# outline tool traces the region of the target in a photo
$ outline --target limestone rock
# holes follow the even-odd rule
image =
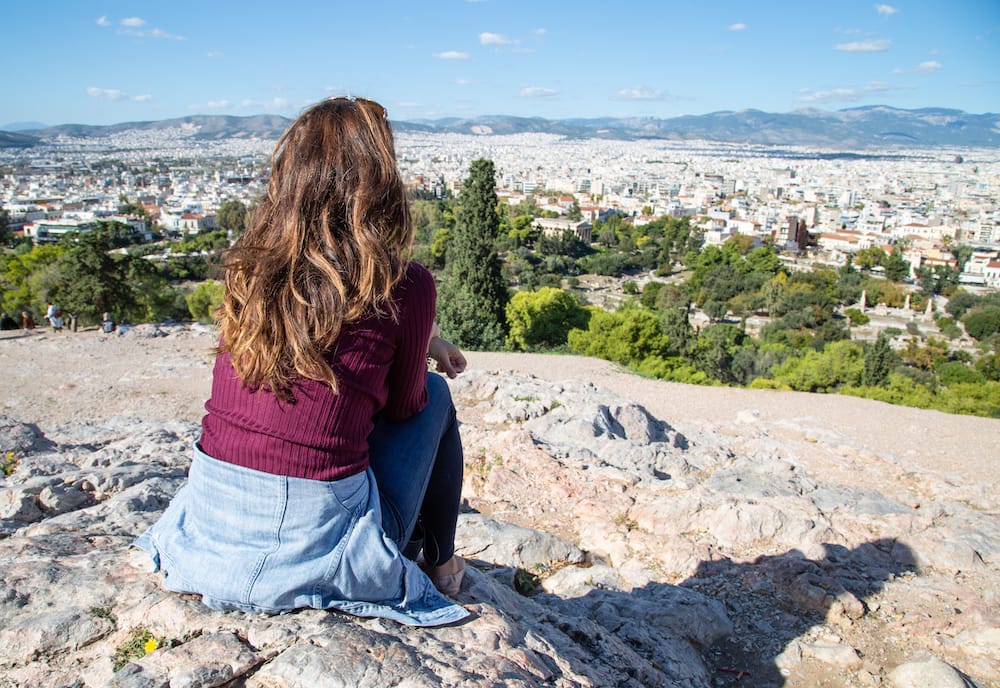
[[[938,686],[969,685],[999,675],[1000,539],[995,491],[909,468],[905,459],[876,453],[843,433],[815,428],[809,415],[769,423],[754,408],[740,412],[729,425],[673,424],[584,380],[554,383],[511,372],[470,371],[451,382],[466,448],[465,510],[460,517],[456,546],[470,564],[458,601],[474,612],[472,620],[450,628],[418,629],[310,609],[277,616],[215,612],[194,597],[167,593],[130,542],[163,510],[183,483],[199,425],[191,420],[112,415],[99,421],[36,425],[0,415],[0,444],[16,456],[16,468],[0,482],[0,686],[242,686],[634,686],[733,687],[789,681],[788,688],[801,688],[818,676],[840,676],[839,688],[851,685]],[[170,355],[127,374],[140,383],[168,379],[184,366],[183,357]],[[124,334],[151,348],[181,335],[173,326],[135,328]],[[148,633],[157,649],[135,648],[137,633]],[[930,650],[941,659],[920,660]]]
[[[947,663],[933,657],[926,659],[908,662],[894,669],[888,676],[894,688],[977,688],[976,683]]]

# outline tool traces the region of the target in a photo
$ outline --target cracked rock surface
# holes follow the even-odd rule
[[[978,470],[975,452],[995,447],[1000,423],[811,395],[742,396],[743,390],[704,389],[642,380],[587,359],[470,353],[470,370],[450,383],[459,413],[466,455],[465,505],[459,523],[458,548],[471,565],[457,601],[476,612],[472,620],[449,628],[419,629],[311,609],[277,616],[214,612],[193,597],[166,593],[130,541],[158,516],[184,481],[210,380],[211,331],[177,325],[136,327],[124,336],[44,333],[0,339],[0,363],[12,390],[0,404],[0,448],[6,469],[0,485],[0,686],[264,686],[888,686],[995,686],[1000,675],[1000,506],[995,475]],[[899,439],[895,452],[860,431],[856,405],[899,433],[923,418],[971,461],[944,465],[933,441]]]

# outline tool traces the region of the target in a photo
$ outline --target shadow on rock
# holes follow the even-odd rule
[[[729,559],[705,562],[681,586],[695,590],[723,603],[733,624],[732,633],[716,641],[704,654],[714,675],[714,686],[782,686],[805,658],[814,658],[836,671],[860,668],[863,663],[855,648],[836,640],[807,641],[802,638],[814,626],[826,624],[834,628],[848,628],[869,612],[868,602],[898,575],[916,571],[914,556],[908,547],[894,540],[883,539],[861,544],[852,550],[835,544],[825,544],[825,557],[816,560],[806,559],[797,549],[775,556],[762,556],[750,562],[735,562]]]

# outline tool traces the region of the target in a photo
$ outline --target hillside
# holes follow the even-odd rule
[[[808,109],[785,113],[770,113],[757,110],[726,111],[669,118],[606,118],[549,120],[537,117],[517,117],[501,115],[392,122],[398,132],[453,133],[476,135],[494,134],[547,133],[574,138],[702,140],[771,146],[799,146],[838,150],[895,149],[942,147],[1000,147],[1000,115],[993,113],[973,114],[942,108],[907,110],[883,106],[868,106],[834,111]],[[252,137],[276,139],[290,123],[289,119],[274,115],[246,116],[197,115],[174,119],[106,125],[65,124],[16,134],[3,134],[0,145],[29,146],[61,136],[84,137],[102,137],[129,131],[188,130],[194,138],[209,140]]]

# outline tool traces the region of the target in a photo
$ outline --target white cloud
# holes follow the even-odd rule
[[[262,101],[248,98],[242,99],[239,104],[239,107],[245,109],[269,109],[280,110],[289,108],[289,104],[288,100],[282,97],[276,97],[271,99]],[[220,103],[225,102],[227,107],[230,101],[212,101],[215,103]]]
[[[542,36],[546,34],[547,33],[547,29],[543,28],[540,27],[533,30],[534,35]]]
[[[156,28],[147,33],[150,37],[155,38],[175,40],[184,40],[184,37],[179,35],[173,34],[162,30],[158,28]]]
[[[463,77],[459,77],[454,80],[455,85],[464,86],[469,85],[473,83],[472,81]]]
[[[929,60],[920,63],[916,67],[909,69],[896,69],[892,72],[898,74],[919,73],[931,73],[939,71],[942,67],[941,63],[935,60]]]
[[[106,27],[110,26],[111,24],[110,20],[105,16],[101,16],[95,21],[99,26]]]
[[[515,43],[516,41],[502,34],[487,32],[479,33],[479,40],[482,45],[509,45]]]
[[[741,22],[730,24],[728,28],[731,31],[742,31],[747,28],[745,23]]]
[[[542,87],[532,86],[522,88],[519,94],[520,97],[529,98],[550,98],[558,95],[558,91],[550,88]]]
[[[223,109],[228,107],[232,104],[229,100],[223,99],[224,100],[213,101],[209,101],[206,105],[207,108],[212,109]]]
[[[225,54],[221,51],[209,51],[206,56],[211,59],[221,59]]]
[[[891,90],[890,86],[883,82],[871,82],[863,87],[843,87],[820,91],[812,91],[808,89],[803,89],[800,101],[806,103],[853,102],[860,100],[867,96],[879,93],[885,93]]]
[[[87,96],[112,101],[130,101],[139,103],[150,102],[153,100],[153,96],[149,94],[145,94],[134,96],[130,96],[125,92],[118,89],[112,89],[100,88],[91,86],[86,89]]]
[[[144,19],[137,17],[129,17],[120,20],[119,24],[124,28],[118,31],[119,33],[138,38],[150,38],[176,40],[180,41],[185,40],[183,36],[172,33],[159,28],[142,29],[148,23]],[[101,17],[97,22],[103,26],[107,26],[111,24],[106,17]]]
[[[108,89],[93,87],[88,87],[86,91],[89,96],[102,99],[116,101],[124,100],[128,98],[127,94],[122,91],[115,89]]]
[[[878,13],[885,16],[892,16],[900,11],[896,8],[887,4],[876,4],[875,8]]]
[[[661,100],[665,97],[662,91],[655,90],[639,87],[634,88],[627,88],[621,89],[615,93],[616,98],[624,100],[638,100],[642,101]]]
[[[878,40],[857,41],[846,43],[838,44],[834,46],[834,50],[853,53],[860,53],[883,52],[888,51],[891,47],[891,41],[886,39],[880,39]]]
[[[468,53],[459,51],[443,51],[445,52],[434,53],[433,57],[444,60],[465,60],[470,59],[470,55]]]

